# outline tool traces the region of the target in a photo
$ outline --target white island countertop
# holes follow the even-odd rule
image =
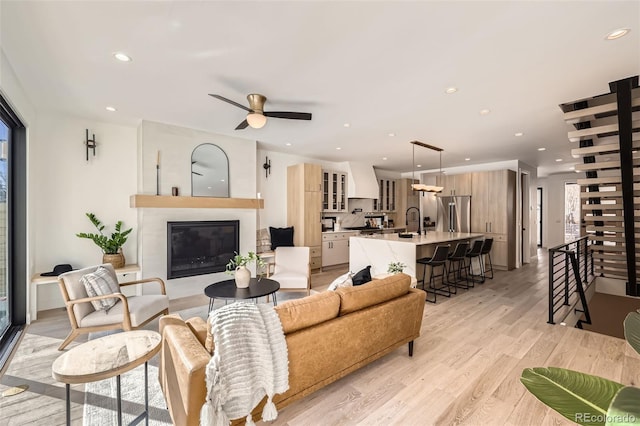
[[[465,240],[470,241],[484,237],[483,233],[455,233],[431,231],[424,235],[415,235],[411,238],[400,238],[397,233],[391,234],[380,234],[353,236],[349,238],[350,270],[355,273],[367,266],[371,266],[371,276],[386,273],[389,264],[393,262],[399,262],[406,265],[404,272],[420,280],[423,270],[422,266],[417,272],[417,259],[430,256],[439,244],[449,244],[453,250],[458,241]]]
[[[400,238],[397,233],[383,234],[362,235],[351,237],[352,238],[356,238],[380,240],[393,241],[416,245],[416,246],[421,245],[445,243],[454,241],[471,239],[484,237],[484,234],[480,233],[468,233],[446,232],[429,231],[426,235],[418,235],[414,233],[413,238]]]

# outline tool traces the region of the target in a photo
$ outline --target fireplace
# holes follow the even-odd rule
[[[239,252],[239,221],[234,219],[229,221],[200,221],[178,222],[167,222],[167,278],[171,279],[220,272],[224,271],[227,263],[233,258],[235,252]]]

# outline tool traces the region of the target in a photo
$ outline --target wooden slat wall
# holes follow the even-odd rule
[[[581,188],[582,209],[587,233],[593,245],[594,269],[597,275],[627,280],[627,272],[622,190],[622,182],[620,168],[620,149],[618,133],[616,93],[610,93],[561,105],[566,123],[572,125],[572,130],[568,132],[568,139],[577,145],[570,151],[574,157],[583,158],[585,163],[576,165],[576,171],[587,172],[587,178],[577,180]],[[632,106],[633,112],[632,123],[634,194],[635,227],[636,241],[640,240],[640,88],[635,87],[632,91]],[[640,276],[640,244],[636,244],[636,270]]]

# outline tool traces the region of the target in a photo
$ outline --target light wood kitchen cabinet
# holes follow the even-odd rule
[[[406,227],[408,231],[415,231],[419,222],[418,214],[415,209],[410,212],[409,220],[412,224],[412,228],[410,230],[407,226],[407,220],[406,212],[409,207],[414,207],[419,208],[419,192],[413,191],[411,187],[411,183],[417,183],[420,181],[405,178],[397,180],[396,215],[395,227]]]
[[[377,200],[374,200],[374,210],[384,212],[391,212],[396,210],[396,180],[392,179],[378,179],[379,191],[379,196]]]
[[[349,261],[349,237],[357,235],[357,232],[330,232],[328,233],[323,233],[322,238],[322,266],[324,267],[348,263]]]
[[[305,163],[291,166],[287,168],[287,224],[294,227],[294,245],[311,247],[311,269],[320,269],[322,261],[322,254],[321,250],[322,238],[321,212],[322,208],[322,168],[318,165]]]
[[[450,196],[454,195],[458,196],[463,195],[472,195],[472,173],[464,173],[466,174],[448,175],[438,175],[436,178],[436,185],[444,187],[440,195],[446,196]]]
[[[347,174],[342,172],[329,171],[325,170],[322,173],[322,210],[332,212],[347,212]]]
[[[493,238],[494,241],[491,254],[493,264],[497,267],[512,270],[515,266],[516,251],[515,244],[516,237],[515,220],[515,195],[516,173],[510,170],[497,170],[499,171],[479,172],[472,173],[471,224],[471,232],[484,233],[486,238]]]

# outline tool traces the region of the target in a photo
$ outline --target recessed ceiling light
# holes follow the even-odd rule
[[[291,146],[293,144],[289,143],[284,144],[287,146]]]
[[[576,167],[572,166],[568,169],[571,170],[575,170],[575,168]]]
[[[445,93],[450,94],[456,93],[459,90],[455,87],[450,87],[445,90]]]
[[[423,166],[421,164],[417,164],[416,167],[420,168]]]
[[[538,148],[538,151],[544,151],[547,149],[545,147],[542,147]]]
[[[482,115],[486,115],[490,113],[491,111],[488,109],[483,109],[478,112]]]
[[[470,159],[472,158],[466,158],[463,160],[468,161],[472,160]]]
[[[343,127],[348,128],[350,127],[350,123],[345,123],[344,122]]]
[[[132,58],[124,53],[120,52],[117,52],[112,55],[118,60],[124,62],[128,62],[132,61]]]
[[[614,40],[622,37],[626,35],[631,30],[627,28],[622,28],[614,30],[607,34],[606,39],[607,40]]]
[[[519,132],[515,133],[516,138],[517,137],[519,137],[523,136],[524,133],[522,132]]]
[[[116,108],[111,106],[107,106],[105,109],[108,111],[113,112],[117,111],[116,110]]]
[[[336,147],[336,150],[341,150],[341,147]]]
[[[559,158],[554,160],[557,162],[561,162],[564,160],[560,158]]]
[[[395,137],[395,133],[389,133],[388,136],[393,137]]]
[[[387,157],[382,157],[382,160],[386,161],[387,159]]]

